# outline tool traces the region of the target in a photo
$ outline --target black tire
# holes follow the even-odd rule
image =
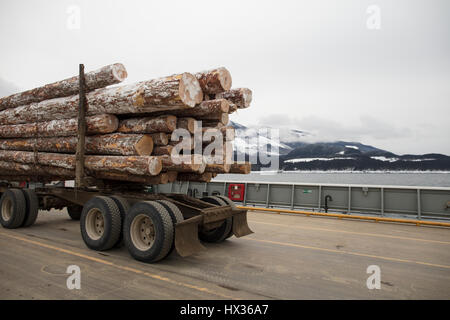
[[[26,203],[25,198],[23,192],[19,189],[7,189],[2,195],[0,199],[0,222],[4,228],[12,229],[20,227],[23,223],[25,219],[26,213]]]
[[[172,219],[168,211],[163,205],[155,201],[142,201],[133,205],[125,218],[124,229],[123,227],[125,245],[132,257],[139,261],[150,262],[156,262],[166,257],[172,246],[173,242],[173,237],[174,231]],[[141,230],[142,224],[147,224],[152,223],[151,227],[154,233],[153,242],[145,238],[146,232],[144,235],[144,229]],[[150,227],[147,229],[150,231]]]
[[[22,225],[22,227],[28,227],[34,224],[37,218],[39,209],[39,201],[37,196],[34,190],[28,189],[22,189],[22,191],[24,195],[26,206],[26,212],[24,221]]]
[[[86,245],[91,249],[99,251],[102,251],[110,249],[117,243],[120,236],[122,225],[120,211],[113,199],[105,196],[98,196],[92,198],[86,202],[83,208],[80,221],[80,226],[82,237]]]
[[[214,229],[206,231],[201,229],[199,232],[199,239],[205,242],[215,243],[224,241],[229,235],[232,230],[232,226],[233,222],[231,217],[224,220],[222,225]],[[209,196],[207,197],[201,198],[201,200],[209,203],[226,207],[227,203],[221,199],[215,196]]]
[[[67,206],[67,210],[68,214],[72,220],[80,220],[83,208],[82,206],[74,204]]]
[[[169,213],[171,217],[174,230],[173,234],[173,238],[172,245],[169,251],[165,257],[163,259],[170,255],[173,251],[175,247],[175,227],[176,223],[178,223],[184,221],[184,218],[181,211],[176,205],[171,202],[167,200],[158,200],[157,202],[161,204]]]
[[[128,201],[124,198],[120,196],[116,196],[114,195],[109,197],[114,200],[119,209],[121,217],[122,227],[124,224],[124,222],[126,214],[128,213],[130,209],[130,205]],[[116,245],[114,246],[120,247],[124,244],[123,237],[123,231],[121,230],[120,236],[118,241]]]
[[[236,205],[232,200],[225,196],[224,196],[219,195],[215,196],[223,200],[227,205],[231,206],[233,210],[236,209],[237,209],[237,207]],[[231,228],[229,234],[227,235],[225,239],[227,239],[233,236],[234,235],[233,230],[233,228]],[[232,219],[232,225],[234,224],[233,217]]]

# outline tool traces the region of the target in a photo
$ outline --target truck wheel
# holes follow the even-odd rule
[[[184,218],[180,210],[176,205],[171,202],[167,200],[158,200],[157,202],[161,204],[169,213],[171,217],[174,230],[173,234],[173,238],[172,245],[169,251],[165,257],[164,258],[170,255],[173,251],[175,247],[175,227],[176,223],[178,223],[184,221]]]
[[[23,194],[25,199],[26,207],[26,212],[24,221],[22,225],[22,227],[28,227],[34,224],[36,220],[38,215],[39,205],[39,201],[37,196],[34,190],[28,189],[22,189]]]
[[[116,245],[119,239],[122,225],[120,213],[119,209],[113,199],[105,196],[99,196],[91,198],[84,206],[81,215],[80,224],[81,234],[86,245],[91,249],[101,251],[107,250]]]
[[[221,242],[225,240],[229,235],[232,230],[232,226],[233,222],[231,217],[224,220],[222,225],[214,229],[210,230],[201,230],[199,233],[199,237],[201,241],[208,242]],[[221,199],[215,196],[209,196],[207,197],[201,198],[201,200],[209,203],[226,207],[227,203]]]
[[[110,196],[111,199],[113,199],[119,209],[121,217],[122,227],[124,224],[124,220],[126,215],[130,209],[130,206],[128,201],[124,198],[120,196],[117,196],[113,195],[115,196]],[[121,247],[123,244],[123,231],[121,230],[119,239],[116,245],[117,247]]]
[[[0,222],[4,228],[12,229],[20,227],[23,223],[25,219],[26,209],[26,205],[25,198],[22,191],[18,189],[7,189],[2,195],[0,199],[0,212],[1,210],[0,218]]]
[[[142,201],[133,205],[125,218],[124,228],[123,228],[125,244],[129,252],[135,259],[146,262],[155,262],[165,258],[171,248],[173,241],[173,236],[174,232],[173,223],[170,215],[163,205],[155,201]]]
[[[74,204],[72,205],[67,206],[67,211],[69,215],[72,220],[80,220],[83,207],[79,205]]]
[[[236,205],[232,200],[225,196],[224,196],[219,195],[215,197],[217,197],[223,200],[227,205],[231,206],[233,210],[238,208],[236,206]],[[231,227],[230,232],[226,237],[225,239],[227,239],[233,236],[233,227],[232,229]]]

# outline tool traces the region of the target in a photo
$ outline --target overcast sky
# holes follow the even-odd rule
[[[0,96],[45,84],[77,74],[79,63],[84,63],[87,71],[115,62],[122,62],[129,72],[128,83],[187,71],[193,72],[223,65],[232,73],[234,87],[250,87],[253,91],[253,105],[231,116],[233,120],[245,125],[287,126],[294,129],[305,130],[324,140],[345,140],[366,143],[397,153],[450,153],[450,0],[324,1],[236,1],[232,0],[212,1],[131,1],[85,1],[1,0],[0,5]],[[80,9],[80,24],[77,30],[76,8]]]

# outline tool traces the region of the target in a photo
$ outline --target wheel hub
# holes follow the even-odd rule
[[[1,209],[2,218],[5,222],[10,220],[12,215],[13,205],[11,200],[7,198],[5,199],[4,199],[2,204]]]
[[[151,248],[155,240],[155,230],[154,225],[151,219],[147,215],[141,214],[136,216],[132,222],[130,230],[131,239],[135,247],[142,251],[145,251]]]
[[[98,240],[104,233],[105,229],[104,222],[104,218],[102,213],[99,209],[95,208],[92,208],[88,213],[86,217],[86,230],[89,237],[94,240]]]

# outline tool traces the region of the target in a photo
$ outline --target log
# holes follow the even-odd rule
[[[178,118],[177,121],[177,126],[176,124],[177,129],[184,129],[188,131],[192,134],[197,130],[198,126],[197,120],[193,118],[189,117],[184,117],[186,118]]]
[[[162,171],[190,172],[199,173],[203,173],[206,168],[206,163],[201,155],[190,155],[188,156],[157,156],[161,160],[162,166]]]
[[[227,164],[225,163],[221,164],[215,163],[208,163],[206,166],[205,172],[219,173],[221,174],[230,172],[231,164]]]
[[[180,141],[170,141],[169,144],[170,146],[174,147],[180,144],[180,147],[182,150],[184,146],[184,149],[188,149],[193,150],[195,147],[195,141],[193,137],[191,137],[190,141],[186,142],[181,138]],[[182,144],[184,145],[181,145]]]
[[[201,123],[202,127],[216,127],[220,128],[227,125],[229,123],[227,122],[225,123],[221,121],[213,120],[201,120]]]
[[[98,89],[86,94],[87,104],[87,116],[106,113],[111,114],[123,114],[150,113],[188,108],[193,107],[202,101],[203,95],[197,79],[192,74],[184,73],[184,74],[122,86]],[[0,112],[0,125],[36,122],[73,118],[77,116],[78,104],[79,97],[76,95],[68,97],[51,99],[40,102],[1,111]]]
[[[134,182],[146,184],[165,184],[170,182],[169,180],[171,177],[169,173],[162,172],[155,176],[148,176],[130,175],[121,173],[111,172],[96,172],[92,174],[96,179],[111,180],[116,180]]]
[[[243,174],[249,174],[251,171],[251,163],[249,162],[235,162],[231,164],[230,173]]]
[[[202,116],[197,117],[197,120],[205,121],[207,120],[211,120],[218,121],[225,125],[228,124],[229,120],[229,116],[228,113],[224,113],[220,112],[222,113],[213,113],[208,115]]]
[[[227,69],[223,67],[215,69],[196,73],[195,75],[199,82],[204,94],[216,94],[230,89],[232,85],[232,80],[231,75]]]
[[[178,172],[174,171],[169,171],[165,173],[168,175],[168,182],[171,183],[176,181],[177,180]]]
[[[59,179],[73,179],[75,176],[75,169],[68,169],[59,167],[49,166],[36,165],[32,164],[19,163],[8,161],[0,161],[0,171],[3,175],[8,173],[9,175],[13,174],[20,175],[31,175],[47,177],[48,176],[55,177],[59,177]]]
[[[117,131],[123,133],[158,133],[160,132],[169,133],[175,130],[177,126],[177,117],[170,115],[166,115],[164,116],[154,117],[134,118],[122,120],[119,123]]]
[[[160,157],[144,156],[109,156],[91,155],[85,157],[85,168],[92,171],[100,171],[126,173],[136,175],[149,175],[153,176],[159,174],[163,168]],[[10,151],[0,150],[0,161],[8,161],[26,164],[38,165],[75,170],[75,163],[76,165],[75,155],[52,153],[38,153],[22,151]]]
[[[153,155],[156,156],[168,155],[170,156],[172,152],[173,148],[173,146],[172,145],[168,145],[166,146],[156,146],[153,150]]]
[[[213,173],[209,172],[204,172],[203,174],[187,173],[179,173],[177,179],[179,181],[184,181],[203,182],[210,182],[213,177]]]
[[[0,180],[15,181],[32,181],[36,182],[66,180],[74,179],[75,175],[75,171],[56,167],[37,165],[38,166],[11,162],[0,161]],[[155,176],[142,176],[113,172],[103,171],[105,172],[91,172],[90,174],[97,179],[114,180],[152,184],[169,183],[173,177],[173,173],[161,173]],[[10,176],[11,172],[15,172],[22,175]]]
[[[216,99],[214,100],[204,101],[192,108],[171,111],[170,113],[179,117],[193,117],[206,116],[212,113],[219,113],[223,112],[228,113],[230,104],[227,100],[223,99]]]
[[[105,135],[91,136],[86,137],[86,141],[85,146],[87,154],[108,155],[131,155],[146,156],[151,155],[153,148],[153,141],[150,135],[134,134],[128,134],[114,133]],[[57,137],[53,138],[6,139],[0,141],[0,150],[32,151],[36,150],[42,152],[75,153],[78,139],[75,137]]]
[[[8,96],[0,99],[0,110],[17,107],[22,105],[26,105],[39,102],[50,99],[69,96],[77,94],[79,90],[79,80],[78,76],[67,79],[19,93]],[[128,76],[125,67],[120,63],[116,63],[85,74],[86,90],[89,91],[104,87],[121,82]]]
[[[0,126],[0,137],[9,138],[21,137],[19,138],[35,137],[76,136],[77,133],[78,121],[75,117],[71,119],[55,120],[45,122],[22,124]],[[116,116],[107,114],[102,114],[100,115],[92,116],[86,118],[87,134],[95,134],[110,133],[116,131],[119,125],[119,121]]]
[[[252,92],[250,89],[246,88],[237,88],[235,89],[231,89],[231,90],[216,94],[215,98],[218,99],[226,99],[237,106],[239,108],[245,108],[249,107],[252,100]]]
[[[228,113],[231,114],[237,111],[238,109],[237,105],[233,103],[229,103],[229,109]]]
[[[235,138],[235,131],[234,127],[230,126],[223,126],[223,125],[220,127],[202,127],[203,141],[206,142],[210,142],[212,141],[208,141],[206,136],[205,135],[206,132],[209,132],[210,134],[214,134],[216,130],[220,130],[220,132],[225,139],[223,140],[229,141],[233,141]]]
[[[165,133],[160,133],[162,132],[158,133],[149,134],[151,137],[155,146],[164,146],[168,144],[169,140],[169,138],[167,134]]]
[[[205,172],[222,173],[229,173],[231,168],[231,163],[228,162],[226,158],[226,151],[224,148],[219,156],[218,154],[219,159],[218,159],[212,155],[210,156],[204,156],[205,161],[206,163],[206,167]]]

